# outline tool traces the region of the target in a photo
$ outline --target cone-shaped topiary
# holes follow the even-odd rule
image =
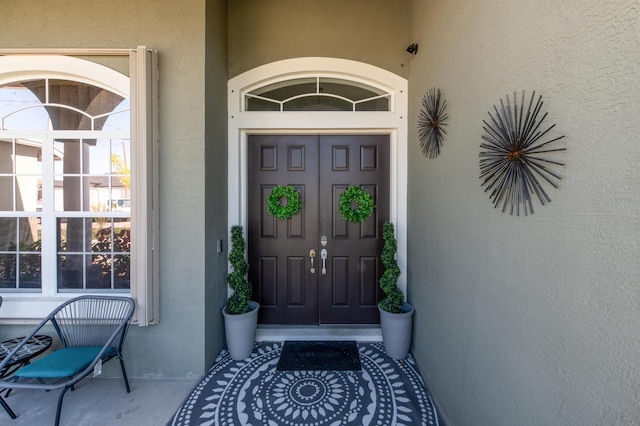
[[[404,301],[404,297],[403,293],[397,284],[398,279],[400,275],[400,269],[396,261],[397,243],[394,230],[394,225],[388,221],[383,224],[383,234],[384,246],[381,256],[381,260],[385,268],[385,270],[379,281],[379,285],[385,294],[385,298],[380,303],[380,308],[388,312],[395,313],[400,313]]]
[[[243,227],[239,225],[231,227],[231,250],[229,254],[229,261],[234,270],[227,277],[229,287],[233,290],[233,294],[228,298],[226,309],[228,314],[242,314],[248,312],[250,309],[248,302],[251,297],[252,291],[252,287],[246,278],[249,266],[245,259],[245,242],[243,234]]]

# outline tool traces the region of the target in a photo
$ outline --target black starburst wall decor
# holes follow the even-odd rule
[[[444,136],[446,132],[444,128],[448,115],[446,111],[447,106],[446,100],[442,98],[440,89],[434,87],[428,90],[424,96],[422,102],[422,107],[419,112],[418,121],[418,134],[421,148],[424,155],[433,158],[437,157],[443,144]]]
[[[548,133],[555,127],[555,123],[547,127],[544,123],[547,113],[540,115],[543,104],[541,95],[535,100],[535,90],[531,95],[526,112],[524,111],[525,95],[524,90],[519,102],[514,91],[512,104],[508,94],[505,101],[500,99],[500,109],[494,105],[494,115],[489,111],[489,121],[483,120],[485,134],[481,137],[485,142],[481,143],[480,164],[482,186],[486,186],[485,192],[491,191],[490,198],[496,208],[501,204],[503,213],[509,209],[511,215],[520,215],[521,206],[525,215],[533,214],[532,195],[536,196],[543,206],[552,200],[542,186],[545,181],[556,189],[562,178],[549,167],[565,165],[563,163],[553,160],[551,156],[567,148],[552,148],[553,144],[561,140],[564,136],[553,137]]]

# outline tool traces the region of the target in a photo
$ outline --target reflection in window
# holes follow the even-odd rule
[[[60,289],[129,289],[130,281],[130,239],[131,229],[130,220],[126,219],[122,220],[108,217],[76,218],[58,218],[58,267],[59,275],[58,280]]]
[[[0,87],[0,194],[0,288],[25,291],[42,289],[42,245],[47,245],[56,251],[57,286],[59,290],[101,290],[130,289],[130,261],[131,205],[130,197],[131,157],[129,100],[102,88],[75,81],[42,78],[9,83]],[[67,132],[63,138],[57,131],[76,131],[70,139]],[[55,226],[55,230],[42,229],[43,222]]]
[[[0,138],[0,195],[0,211],[25,212],[36,212],[40,206],[38,198],[38,189],[42,177],[41,168],[42,141],[40,139],[6,138]]]
[[[131,184],[131,157],[130,140],[122,139],[92,139],[90,140],[68,140],[53,143],[58,151],[65,153],[63,159],[55,163],[54,171],[55,197],[56,201],[55,206],[55,211],[90,211],[95,212],[124,211],[122,204],[118,205],[118,200],[130,200]]]
[[[38,217],[22,217],[18,218],[0,217],[0,227],[3,231],[0,235],[0,289],[41,289],[42,274],[41,267],[41,236],[42,232]]]

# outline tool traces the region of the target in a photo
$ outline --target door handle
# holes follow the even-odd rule
[[[311,274],[314,274],[315,272],[314,262],[316,255],[316,251],[313,249],[311,249],[309,253],[311,265],[311,269],[310,270]]]
[[[321,273],[324,274],[326,274],[326,262],[327,256],[328,254],[326,249],[322,249],[321,251],[322,267]]]

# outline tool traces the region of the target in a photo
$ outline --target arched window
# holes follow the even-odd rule
[[[131,143],[130,138],[129,99],[106,89],[71,80],[44,78],[0,84],[0,134],[5,136],[0,141],[0,192],[7,194],[0,203],[0,210],[5,213],[0,219],[0,227],[4,230],[0,237],[0,288],[6,291],[36,291],[42,289],[42,247],[49,250],[54,242],[48,240],[48,228],[55,220],[56,286],[58,291],[83,291],[128,290],[130,286],[130,245],[131,223],[130,210],[118,209],[117,201],[130,198]],[[72,131],[77,134],[70,138],[66,131]]]
[[[391,95],[388,91],[365,84],[339,78],[326,76],[309,76],[311,77],[298,78],[270,83],[253,89],[245,94],[245,111],[369,111],[390,111]]]
[[[132,78],[93,62],[66,56],[9,55],[0,58],[0,194],[0,292],[9,294],[19,302],[3,306],[3,314],[12,315],[22,301],[42,295],[58,300],[84,293],[126,292],[136,298],[145,297],[149,289],[146,264],[154,256],[148,253],[146,230],[154,215],[146,215],[152,208],[146,194],[151,182],[152,159],[148,159],[148,146],[153,147],[155,135],[147,135],[147,121],[153,123],[155,106],[152,100],[131,97],[131,93],[145,93],[132,87],[148,86],[147,73],[139,74],[140,56],[147,57],[148,50],[123,51],[124,60],[133,64]],[[132,117],[143,118],[140,127]],[[40,313],[29,312],[30,318]]]

